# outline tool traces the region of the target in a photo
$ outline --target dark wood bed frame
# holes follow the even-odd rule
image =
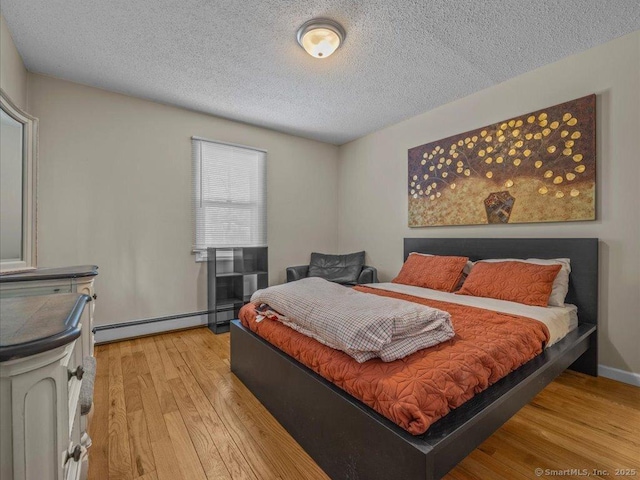
[[[412,252],[467,256],[472,260],[487,258],[570,258],[572,269],[567,303],[578,305],[579,326],[560,341],[435,423],[421,436],[412,435],[242,326],[237,320],[231,324],[231,370],[252,392],[332,479],[434,480],[442,477],[567,368],[597,376],[597,366],[598,239],[493,239],[489,238],[443,239],[406,238],[404,242],[404,259]]]

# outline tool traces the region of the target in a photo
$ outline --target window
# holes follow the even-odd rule
[[[229,247],[266,246],[266,152],[248,147],[221,143],[193,137],[192,142],[193,168],[193,205],[195,230],[193,250],[196,252],[198,261],[206,260],[206,247]]]

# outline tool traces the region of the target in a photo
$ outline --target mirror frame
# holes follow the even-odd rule
[[[23,212],[22,227],[23,231],[22,240],[22,259],[18,261],[0,261],[0,273],[4,273],[36,269],[37,255],[37,187],[38,119],[23,111],[14,104],[4,90],[0,89],[0,107],[10,116],[22,124],[24,129],[23,140]]]

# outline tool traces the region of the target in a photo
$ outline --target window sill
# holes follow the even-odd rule
[[[218,260],[229,261],[233,260],[233,252],[232,247],[229,247],[229,250],[222,250],[218,251],[218,255],[217,256]],[[200,263],[207,262],[208,258],[206,250],[192,250],[192,254],[194,254],[196,263]],[[223,246],[219,248],[224,248]]]

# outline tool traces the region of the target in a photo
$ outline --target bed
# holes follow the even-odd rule
[[[412,435],[261,338],[234,320],[231,327],[231,369],[325,471],[331,478],[360,479],[392,478],[413,479],[435,479],[443,476],[563,371],[568,368],[592,375],[597,375],[597,293],[598,239],[431,239],[409,238],[404,240],[404,259],[412,252],[446,255],[463,255],[475,260],[486,258],[570,258],[572,267],[569,292],[566,301],[578,306],[578,326],[558,342],[436,422],[422,435]]]

